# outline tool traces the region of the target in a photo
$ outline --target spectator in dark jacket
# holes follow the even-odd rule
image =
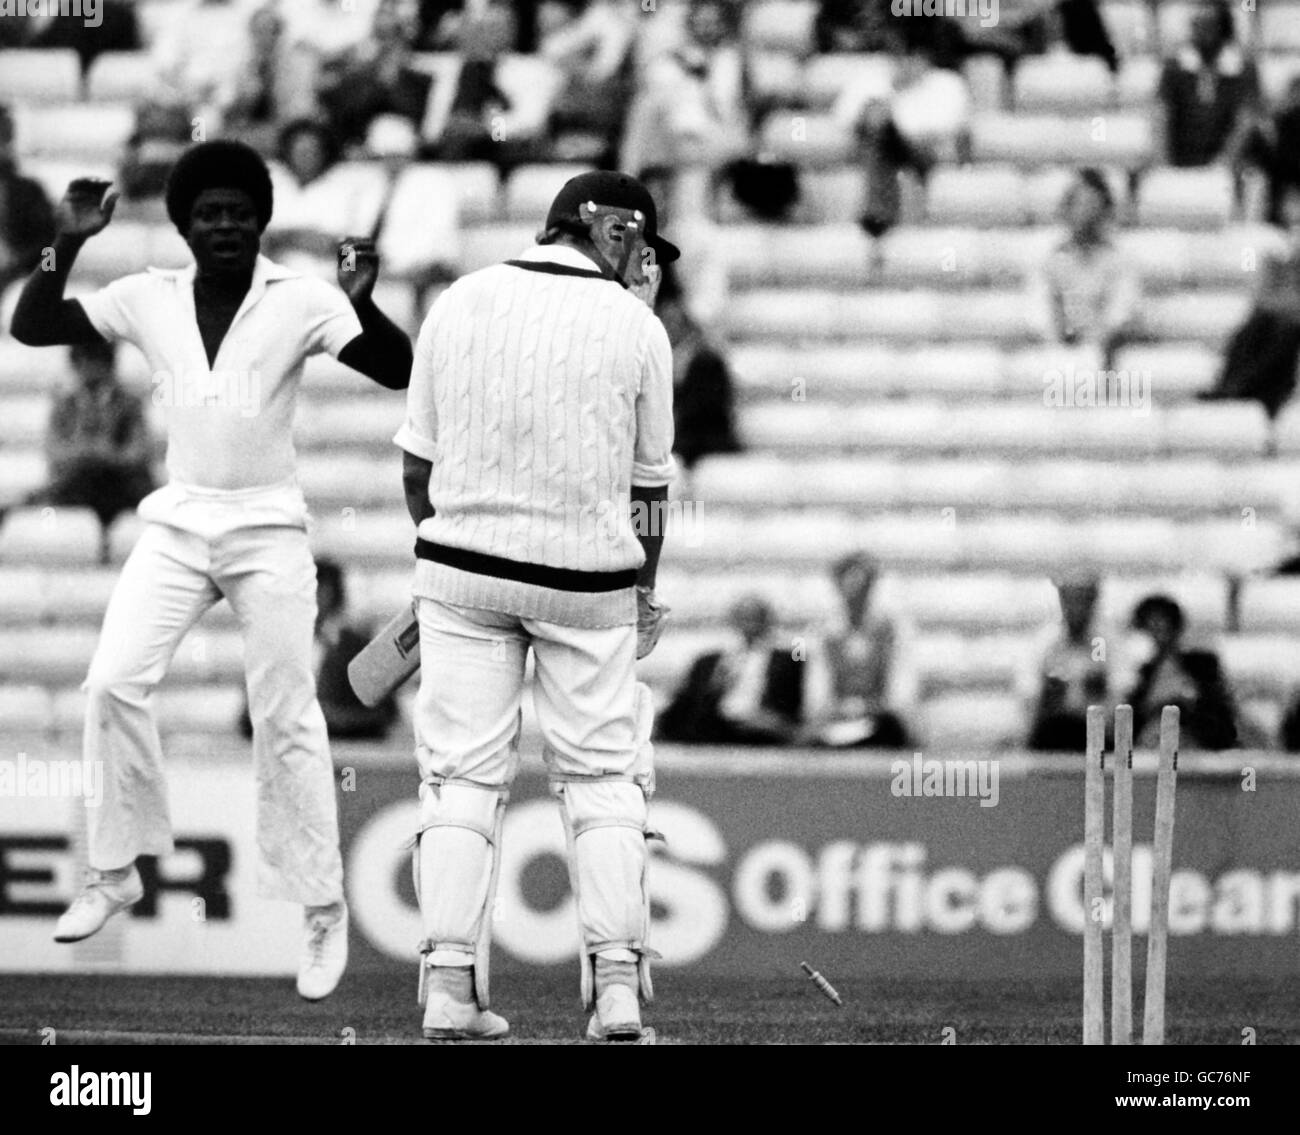
[[[42,249],[50,245],[54,234],[54,213],[47,196],[39,183],[20,175],[14,145],[14,125],[8,108],[0,105],[0,293],[12,282],[29,274],[38,265]]]
[[[1300,76],[1291,81],[1285,94],[1271,116],[1260,120],[1248,128],[1241,150],[1241,161],[1246,165],[1257,168],[1266,176],[1268,184],[1267,219],[1273,225],[1284,226],[1283,199],[1289,191],[1300,187]]]
[[[1257,68],[1236,42],[1231,5],[1224,0],[1202,0],[1192,14],[1191,41],[1165,62],[1159,85],[1162,130],[1166,160],[1175,167],[1207,166],[1224,156],[1231,157],[1252,122],[1261,97]]]
[[[28,41],[31,47],[44,49],[69,48],[76,51],[79,57],[83,74],[87,72],[95,57],[106,51],[140,51],[144,45],[140,34],[134,5],[117,0],[100,0],[99,9],[100,24],[88,27],[84,19],[51,14]]]
[[[732,650],[705,653],[694,662],[670,705],[658,716],[659,737],[664,740],[700,743],[774,745],[795,741],[802,719],[804,665],[790,649],[779,646],[773,634],[773,611],[759,596],[747,596],[734,603],[728,618],[739,639]]]
[[[676,451],[688,472],[702,457],[716,453],[732,453],[740,451],[734,420],[734,398],[731,374],[725,358],[709,341],[687,310],[673,267],[664,267],[664,275],[656,305],[656,310],[668,333],[673,350],[674,368],[674,423]]]
[[[1273,419],[1291,398],[1295,388],[1300,357],[1300,185],[1285,187],[1279,205],[1283,229],[1278,245],[1261,255],[1256,276],[1254,301],[1245,322],[1233,332],[1226,346],[1223,365],[1215,388],[1199,396],[1208,399],[1258,400]]]
[[[1154,595],[1141,600],[1134,612],[1132,626],[1150,639],[1151,655],[1139,670],[1135,684],[1124,701],[1133,706],[1135,743],[1149,748],[1158,745],[1161,713],[1165,706],[1174,705],[1180,709],[1180,743],[1184,749],[1224,750],[1239,743],[1234,700],[1216,653],[1204,650],[1185,650],[1181,644],[1186,620],[1180,605],[1168,596]]]
[[[391,695],[374,707],[367,707],[356,696],[348,678],[348,665],[369,642],[372,634],[370,628],[349,622],[347,616],[346,582],[342,567],[334,561],[324,558],[317,560],[317,615],[314,644],[317,696],[325,717],[328,735],[333,739],[364,740],[381,740],[387,737],[399,716],[396,700]],[[239,723],[241,734],[248,739],[253,735],[246,704]]]
[[[98,341],[69,347],[69,358],[77,378],[76,385],[56,398],[52,408],[46,443],[49,483],[26,498],[23,504],[92,508],[103,528],[102,559],[108,560],[107,530],[118,514],[133,509],[154,487],[151,465],[151,443],[141,400],[121,386],[115,372],[114,344]]]

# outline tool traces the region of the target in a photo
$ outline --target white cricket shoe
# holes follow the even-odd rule
[[[602,1041],[620,1041],[639,1040],[643,1032],[638,995],[633,989],[621,984],[612,984],[598,992],[595,1011],[588,1022],[587,1039]]]
[[[304,907],[304,940],[297,979],[297,992],[304,999],[313,1001],[325,998],[335,990],[346,967],[348,956],[348,911],[345,903],[340,901],[332,904]]]
[[[486,1040],[502,1038],[509,1033],[508,1021],[499,1015],[479,1007],[472,994],[472,973],[469,967],[429,966],[427,971],[428,989],[423,1020],[423,1036],[430,1040]]]
[[[61,943],[71,943],[85,939],[98,932],[113,915],[130,908],[143,897],[143,885],[135,864],[123,868],[107,871],[88,869],[86,883],[56,924],[54,940]]]

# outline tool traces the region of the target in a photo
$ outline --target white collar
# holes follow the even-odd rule
[[[272,261],[259,253],[256,262],[249,290],[251,292],[264,290],[268,282],[299,277],[301,273]],[[197,272],[197,264],[192,261],[183,268],[165,269],[152,267],[148,268],[149,272],[160,277],[170,279],[182,285],[192,286]]]

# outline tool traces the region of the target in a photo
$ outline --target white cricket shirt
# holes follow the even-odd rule
[[[302,276],[259,255],[249,290],[222,342],[210,368],[196,318],[193,288],[196,266],[175,270],[151,269],[119,279],[80,301],[92,325],[105,339],[130,341],[144,353],[151,374],[153,403],[163,408],[167,437],[167,467],[171,481],[209,491],[241,491],[283,484],[295,476],[292,421],[305,358],[324,351],[336,358],[348,342],[362,333],[361,323],[343,293],[325,282]]]

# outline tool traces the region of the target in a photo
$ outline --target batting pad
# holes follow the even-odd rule
[[[591,956],[600,952],[630,951],[639,961],[645,955],[648,926],[647,853],[645,838],[647,811],[645,795],[639,784],[618,780],[568,780],[556,786],[569,847],[571,885],[575,895],[581,936],[582,995],[588,1005],[595,1000]],[[642,981],[648,999],[649,981]]]
[[[506,793],[461,783],[426,784],[421,787],[420,818],[421,833],[416,850],[417,891],[428,952],[421,965],[473,965],[476,999],[481,1009],[489,1008],[488,971],[491,926],[489,913],[497,881],[500,836]]]

